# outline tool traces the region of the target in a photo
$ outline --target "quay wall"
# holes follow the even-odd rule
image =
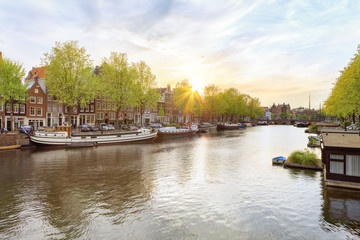
[[[27,136],[23,134],[13,134],[9,133],[7,134],[0,134],[0,146],[20,145],[24,146],[25,145],[29,145],[29,140]]]

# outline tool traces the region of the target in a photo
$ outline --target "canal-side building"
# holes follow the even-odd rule
[[[325,181],[327,185],[333,186],[357,188],[360,189],[360,132],[322,132],[322,142],[321,146],[322,150],[322,161],[324,165],[324,171]]]
[[[13,116],[14,122],[13,120],[13,124],[11,127],[11,104],[8,102],[5,103],[5,106],[1,112],[1,116],[3,117],[4,112],[2,111],[5,111],[4,128],[7,128],[8,131],[17,129],[24,125],[25,125],[26,117],[26,104],[19,104],[16,100],[12,105],[13,112]]]
[[[27,94],[28,96],[26,103],[26,120],[25,124],[32,126],[36,128],[40,126],[46,126],[46,89],[43,80],[39,80],[39,75],[38,77],[36,70],[34,75],[29,74],[26,79],[28,90]]]

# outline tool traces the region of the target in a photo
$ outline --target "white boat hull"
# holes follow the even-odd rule
[[[85,143],[97,145],[108,144],[116,144],[133,142],[144,141],[148,140],[149,141],[155,139],[157,136],[157,132],[152,132],[149,130],[147,128],[145,132],[144,130],[140,131],[131,133],[123,133],[104,135],[83,135],[67,137],[60,134],[52,133],[35,134],[34,136],[30,136],[31,141],[37,144],[55,146],[67,146],[73,144],[78,144]]]

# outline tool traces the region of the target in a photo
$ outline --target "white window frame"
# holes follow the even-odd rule
[[[36,97],[34,96],[30,96],[30,103],[35,104],[36,104]]]
[[[37,116],[42,116],[43,114],[42,115],[43,111],[42,107],[37,107],[37,111],[36,112]],[[40,109],[40,113],[39,115],[39,111]]]
[[[20,113],[24,114],[25,112],[25,108],[26,108],[24,104],[20,104]]]
[[[35,109],[36,111],[35,107],[30,106],[29,113],[30,111],[30,116],[36,116],[35,113]]]
[[[39,92],[37,88],[35,88],[34,92],[37,94]]]
[[[37,97],[37,102],[38,104],[42,104],[43,102],[43,98],[41,97]]]

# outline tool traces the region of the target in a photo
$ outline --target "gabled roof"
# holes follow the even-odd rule
[[[33,67],[31,71],[29,71],[28,75],[25,80],[26,81],[28,81],[33,80],[36,75],[38,76],[38,79],[44,79],[45,77],[46,68],[44,67]]]
[[[44,93],[45,94],[46,94],[46,90],[45,83],[44,79],[39,79],[38,82],[41,88]],[[35,83],[35,80],[31,80],[26,83],[28,84],[27,89],[28,91],[32,88]]]

